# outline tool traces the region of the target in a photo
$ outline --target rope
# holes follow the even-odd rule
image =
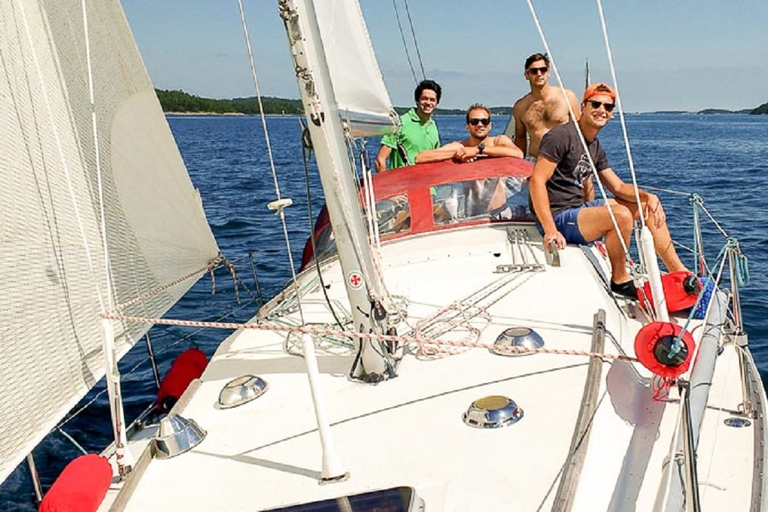
[[[254,60],[245,17],[242,0],[238,0],[239,9],[244,38],[248,55],[252,79],[255,90],[260,112],[260,117],[265,138],[269,162],[274,184],[277,201],[281,200],[280,190],[271,147],[270,139],[263,107],[262,99]],[[297,286],[296,274],[284,212],[284,208],[279,207],[277,213],[280,218],[282,226],[294,286]],[[303,311],[300,299],[299,297],[297,304],[300,317],[303,319]]]
[[[432,339],[423,337],[380,334],[341,330],[307,325],[293,326],[277,324],[273,322],[253,323],[218,322],[195,321],[171,319],[135,317],[110,313],[101,316],[108,319],[139,323],[188,327],[214,328],[232,330],[250,329],[255,330],[304,334],[312,334],[322,336],[335,336],[354,340],[359,339],[370,341],[384,341],[421,344],[429,344],[442,345],[450,347],[462,347],[501,351],[517,354],[529,354],[542,353],[546,354],[597,357],[606,359],[638,362],[637,358],[624,355],[599,353],[585,351],[541,348],[533,349],[522,347],[496,347],[486,344],[473,342]]]
[[[307,132],[307,128],[300,119],[300,125],[302,128],[302,159],[305,181],[309,227],[309,237],[313,252],[313,258],[317,274],[326,303],[339,328],[342,328],[342,324],[338,317],[336,312],[331,303],[323,277],[320,265],[320,257],[317,251],[317,247],[314,224],[313,223],[314,216],[312,206],[312,202],[311,191],[307,161],[307,155],[311,148],[311,140]]]
[[[196,276],[206,271],[211,272],[225,259],[220,253],[216,258],[212,259],[206,266],[199,269],[168,283],[159,286],[123,303],[115,306],[112,310],[116,312],[123,310],[147,299],[186,280]],[[230,267],[232,265],[227,262]]]

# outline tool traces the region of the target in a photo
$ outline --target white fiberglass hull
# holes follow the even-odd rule
[[[325,342],[317,344],[322,390],[339,458],[350,478],[321,486],[322,454],[304,360],[285,351],[286,333],[246,329],[235,333],[220,346],[200,381],[182,400],[176,411],[198,422],[209,433],[203,442],[189,452],[167,460],[152,459],[137,470],[115,505],[126,510],[157,510],[183,506],[184,510],[263,510],[401,486],[414,488],[428,510],[542,510],[582,510],[649,511],[667,498],[663,469],[676,436],[680,407],[676,388],[665,402],[654,401],[650,373],[639,364],[608,357],[634,353],[634,338],[642,323],[630,316],[643,313],[608,293],[601,275],[608,264],[596,249],[567,248],[560,254],[563,266],[508,273],[497,273],[497,266],[514,263],[505,225],[484,225],[390,241],[381,248],[383,272],[392,295],[407,297],[408,322],[397,326],[400,334],[442,310],[442,319],[459,310],[469,317],[466,323],[437,337],[443,340],[465,339],[469,326],[482,331],[477,344],[490,345],[502,331],[513,326],[529,327],[544,337],[546,350],[591,352],[593,340],[593,316],[601,309],[605,311],[604,357],[589,374],[590,356],[548,353],[508,358],[481,348],[445,347],[453,354],[416,355],[413,343],[397,368],[398,377],[375,386],[351,381],[348,377],[355,351]],[[716,363],[701,430],[698,452],[699,487],[703,510],[751,510],[764,482],[754,476],[765,470],[762,417],[739,429],[725,425],[743,401],[735,345],[726,344]],[[525,411],[522,420],[506,428],[480,429],[465,425],[461,416],[473,401],[492,394],[511,398]],[[216,404],[224,384],[243,374],[258,374],[270,384],[265,396],[226,411]],[[306,324],[333,324],[312,268],[300,276]],[[282,323],[300,324],[289,289],[287,294],[267,305],[261,314],[273,319],[282,310]],[[339,267],[333,261],[324,265],[324,281],[331,301],[342,305],[345,300]],[[594,407],[586,419],[586,434],[574,437],[587,388],[595,391]],[[706,328],[692,326],[697,343]],[[540,239],[530,224],[524,227],[533,239]],[[291,336],[290,347],[299,350],[298,336]],[[544,263],[539,242],[532,249]],[[560,485],[564,474],[573,485]],[[763,393],[754,393],[762,408]],[[116,498],[112,492],[103,509]]]

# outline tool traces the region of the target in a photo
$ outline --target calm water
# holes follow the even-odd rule
[[[768,188],[768,116],[727,115],[709,116],[679,115],[642,115],[627,117],[634,160],[640,183],[668,189],[698,192],[728,235],[738,239],[750,262],[751,284],[742,294],[744,316],[750,336],[751,348],[764,376],[768,375],[768,242],[768,212],[763,194]],[[258,275],[263,295],[268,298],[280,290],[291,276],[282,228],[277,217],[265,207],[276,195],[260,119],[248,117],[173,117],[168,119],[195,185],[200,189],[208,218],[223,253],[234,263],[247,289],[240,289],[241,303],[237,303],[232,282],[223,271],[217,274],[215,295],[210,294],[210,279],[204,277],[169,314],[170,318],[216,320],[225,317],[242,322],[253,316],[259,303],[253,275]],[[267,119],[281,196],[293,198],[294,206],[287,210],[288,233],[294,260],[298,263],[309,230],[308,203],[301,157],[300,130],[298,118],[274,117]],[[77,407],[94,402],[63,428],[88,451],[98,452],[110,442],[109,414],[103,382]],[[155,396],[155,385],[142,342],[121,361],[127,418],[135,417]],[[175,356],[190,346],[197,346],[210,355],[225,335],[224,331],[158,328],[151,333],[162,376]],[[80,454],[60,432],[51,435],[33,452],[45,489],[49,487],[68,460]],[[23,463],[0,488],[0,510],[29,511],[36,509],[27,468]],[[692,217],[687,197],[662,193],[674,238],[687,246],[692,246],[692,233],[685,231],[683,223]],[[613,168],[625,179],[630,180],[617,118],[600,134]],[[437,118],[443,142],[465,138],[464,121],[462,117]],[[705,236],[711,240],[708,258],[715,258],[723,242],[710,223],[704,225]],[[314,212],[322,205],[314,163],[309,168]],[[498,119],[493,133],[502,130],[506,120]],[[372,158],[379,147],[376,141],[369,143]]]

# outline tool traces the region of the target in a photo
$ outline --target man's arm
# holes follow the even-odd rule
[[[518,100],[513,109],[513,113],[515,125],[515,132],[514,145],[522,150],[524,157],[527,152],[527,130],[522,120],[524,109]]]
[[[492,157],[503,157],[507,156],[520,158],[524,157],[523,151],[506,135],[500,135],[494,138],[494,144],[489,146],[485,147],[483,154]]]
[[[446,160],[454,158],[459,150],[464,149],[464,146],[459,142],[452,142],[437,149],[421,151],[417,155],[415,159],[415,164]]]
[[[383,172],[387,170],[387,160],[390,155],[392,150],[389,146],[381,145],[378,153],[375,160],[375,164],[376,172]]]
[[[569,103],[572,110],[575,115],[575,120],[578,121],[581,115],[579,103],[577,98],[574,92],[570,89],[566,89],[566,95],[568,98]]]
[[[560,249],[565,248],[566,242],[562,234],[557,229],[550,208],[550,204],[546,187],[546,183],[552,176],[557,166],[557,164],[543,156],[539,156],[529,181],[529,191],[532,204],[538,219],[544,230],[544,241],[546,245],[554,241]]]

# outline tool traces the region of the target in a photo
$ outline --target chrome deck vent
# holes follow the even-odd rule
[[[523,416],[523,410],[517,406],[515,402],[508,398],[503,396],[494,395],[481,398],[474,401],[463,415],[463,421],[468,425],[475,428],[499,428],[509,426],[520,420]]]
[[[493,346],[490,350],[497,355],[510,356],[519,356],[530,355],[536,352],[522,352],[512,349],[514,347],[524,349],[536,350],[544,346],[544,340],[538,333],[527,327],[512,327],[503,331],[497,338]]]
[[[219,406],[223,409],[232,408],[249,402],[263,395],[268,390],[268,383],[259,377],[252,375],[244,375],[233,380],[227,383],[221,391],[218,400]]]
[[[207,434],[194,420],[185,418],[175,413],[170,413],[160,421],[158,435],[154,438],[155,456],[159,459],[167,459],[186,452],[201,443]]]

